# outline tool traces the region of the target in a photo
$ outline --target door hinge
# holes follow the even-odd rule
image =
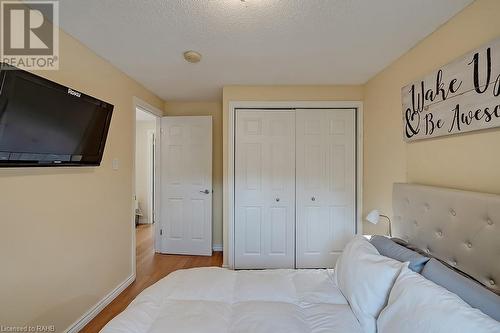
[[[162,229],[160,229],[160,235],[164,234],[163,233]]]

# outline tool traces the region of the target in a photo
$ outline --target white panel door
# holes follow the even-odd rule
[[[239,269],[248,268],[294,268],[295,255],[295,113],[291,111],[245,110],[237,110],[236,115],[235,187],[235,268]]]
[[[296,268],[317,268],[334,267],[337,259],[346,244],[355,234],[356,184],[356,165],[355,154],[356,150],[355,115],[355,109],[309,110],[296,110],[296,138],[297,142],[296,189],[297,197],[296,212],[297,216],[296,235]]]
[[[212,251],[212,116],[194,116],[192,117],[163,117],[161,121],[161,204],[161,247],[161,253],[197,255],[211,255]]]

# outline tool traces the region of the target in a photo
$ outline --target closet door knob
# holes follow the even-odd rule
[[[317,199],[314,197],[315,196],[311,197],[311,201],[315,201]]]
[[[280,198],[277,198],[275,199],[277,203],[278,202],[280,201]]]

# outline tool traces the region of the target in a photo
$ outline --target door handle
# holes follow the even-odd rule
[[[206,189],[202,191],[199,192],[201,193],[208,194],[211,192],[207,189]]]

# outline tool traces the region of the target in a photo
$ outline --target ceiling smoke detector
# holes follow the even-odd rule
[[[185,60],[190,63],[198,63],[201,59],[201,54],[195,51],[191,50],[190,50],[183,53],[184,57]]]

